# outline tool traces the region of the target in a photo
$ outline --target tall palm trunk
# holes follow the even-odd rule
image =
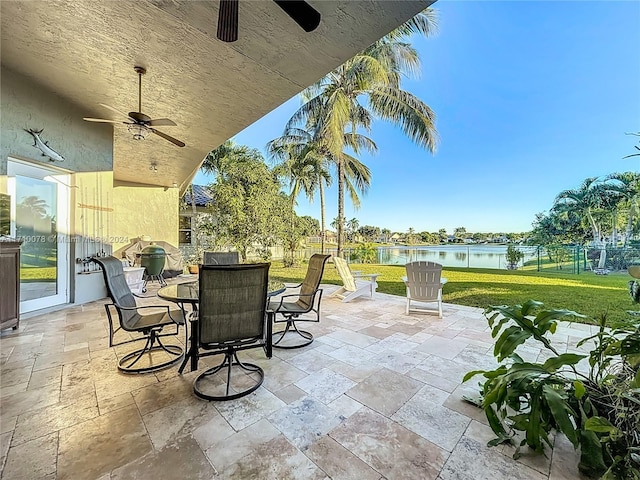
[[[337,242],[338,240],[337,249],[337,257],[343,257],[343,242],[344,220],[344,167],[343,162],[341,159],[337,162],[338,184],[338,215]]]
[[[321,179],[319,185],[319,190],[321,209],[321,253],[324,254],[325,252],[325,234],[326,230],[325,219],[325,204],[324,191],[324,187]]]
[[[587,216],[588,220],[591,225],[594,243],[595,247],[600,249],[600,255],[597,268],[602,269],[605,267],[606,261],[606,245],[604,241],[601,237],[600,230],[593,217],[589,208],[587,211]]]
[[[625,232],[625,236],[624,247],[628,247],[630,238],[632,234],[633,228],[633,222],[637,209],[638,199],[636,195],[631,199],[630,206],[627,224]]]
[[[197,218],[197,211],[195,197],[194,186],[191,182],[190,189],[191,211],[192,212],[191,219],[191,243],[193,247],[194,245],[196,255],[198,254],[200,245],[199,244],[199,232]]]

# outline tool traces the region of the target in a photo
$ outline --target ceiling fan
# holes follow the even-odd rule
[[[320,22],[321,16],[319,12],[309,5],[306,1],[298,0],[272,0],[302,28],[308,33],[316,29]],[[235,42],[238,38],[238,6],[239,0],[220,0],[217,30],[217,38],[225,42]]]
[[[180,147],[184,147],[185,143],[153,128],[157,126],[175,126],[178,124],[167,118],[154,119],[141,112],[141,77],[146,73],[146,69],[137,65],[134,69],[138,75],[139,79],[138,104],[138,111],[130,112],[126,114],[111,106],[102,103],[98,104],[120,115],[127,118],[127,121],[123,121],[93,118],[83,118],[87,121],[102,123],[123,124],[127,125],[128,130],[133,134],[133,138],[137,140],[143,140],[149,131],[163,138]]]

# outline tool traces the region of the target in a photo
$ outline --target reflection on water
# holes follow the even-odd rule
[[[441,264],[446,267],[488,268],[501,269],[506,268],[506,254],[507,246],[499,245],[442,245],[438,246],[418,246],[414,247],[398,246],[383,246],[377,248],[378,259],[377,263],[391,265],[403,265],[411,261],[433,261]],[[537,257],[537,246],[518,246],[517,248],[525,254],[524,260],[520,262],[520,265]],[[345,255],[348,259],[350,255],[349,249],[345,249]],[[335,249],[329,249],[329,253],[335,253]]]

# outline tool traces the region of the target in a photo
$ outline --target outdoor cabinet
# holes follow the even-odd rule
[[[20,290],[20,247],[22,242],[13,240],[4,240],[0,239],[0,330],[11,327],[16,330],[19,326]]]

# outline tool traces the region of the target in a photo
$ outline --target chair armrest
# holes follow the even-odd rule
[[[272,311],[276,312],[281,308],[283,304],[285,299],[289,297],[297,297],[295,298],[299,299],[302,297],[308,297],[313,298],[317,293],[321,289],[317,289],[311,294],[296,294],[282,295],[279,300],[281,300],[280,301],[277,308]]]
[[[353,275],[354,279],[369,278],[373,280],[373,281],[377,281],[377,277],[381,275],[382,274],[370,274],[360,273],[356,275],[356,274]]]
[[[166,309],[168,313],[170,310],[168,305],[150,305],[146,306],[126,307],[115,304],[111,304],[113,305],[118,309],[122,310],[131,311],[135,311],[143,309],[148,309],[152,308],[157,309]]]

